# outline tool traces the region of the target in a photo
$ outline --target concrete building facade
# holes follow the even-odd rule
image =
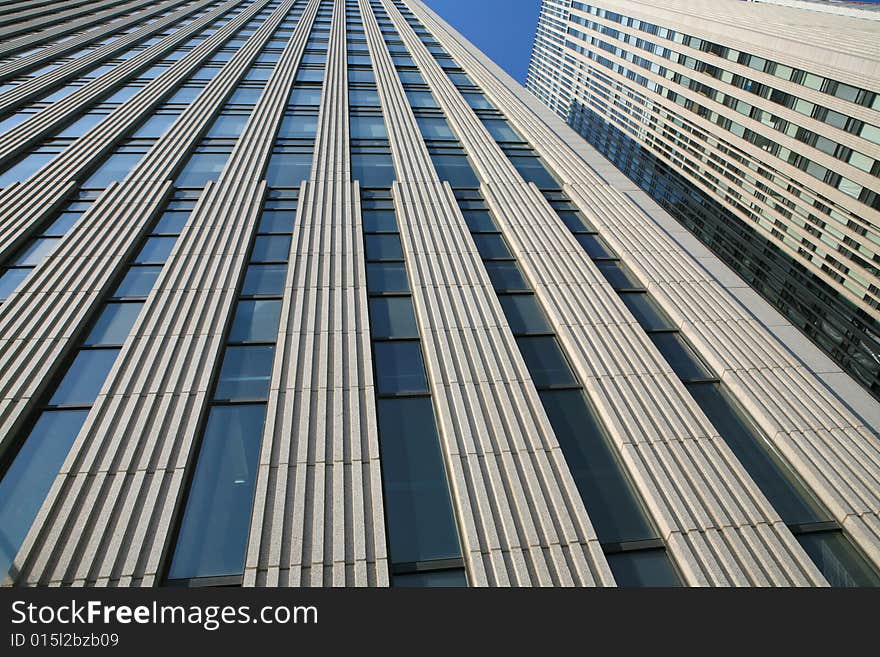
[[[6,586],[858,586],[880,584],[880,405],[604,158],[417,0],[206,0],[192,2],[64,3],[47,15],[39,3],[9,3],[1,35],[0,232],[0,549]]]
[[[880,142],[880,11],[854,9],[846,4],[794,0],[763,2],[680,0],[661,4],[631,0],[597,3],[549,0],[544,1],[526,86],[728,264],[870,392],[880,397]]]

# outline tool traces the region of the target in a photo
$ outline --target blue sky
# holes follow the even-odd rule
[[[423,0],[427,5],[503,68],[519,82],[524,83],[541,0]]]

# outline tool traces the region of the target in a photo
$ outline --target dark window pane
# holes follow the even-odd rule
[[[680,587],[681,583],[664,549],[652,549],[623,552],[607,555],[608,561],[618,586],[623,587]]]
[[[392,576],[392,586],[397,588],[410,587],[468,587],[467,578],[464,569],[449,570],[433,571],[403,574]]]
[[[533,182],[539,189],[559,189],[560,185],[539,159],[534,157],[522,156],[512,156],[510,159],[516,169],[527,182]]]
[[[473,238],[479,253],[482,258],[487,260],[496,259],[506,259],[513,258],[503,238],[497,234],[474,234]]]
[[[209,180],[217,180],[224,167],[228,158],[228,154],[214,153],[194,153],[175,181],[176,187],[192,187],[201,188],[205,186]]]
[[[679,377],[684,380],[700,380],[711,378],[711,374],[701,363],[699,359],[690,347],[681,340],[680,336],[674,333],[654,333],[649,336],[668,363]]]
[[[372,338],[411,338],[418,337],[418,331],[411,297],[378,297],[369,299],[369,307],[371,330]]]
[[[251,257],[251,261],[256,263],[261,262],[286,262],[289,256],[291,241],[290,235],[269,235],[267,236],[257,236],[255,240],[253,251]]]
[[[467,158],[463,155],[432,155],[432,161],[437,172],[439,179],[449,181],[450,185],[455,188],[479,188],[480,183]]]
[[[61,238],[37,238],[27,246],[19,257],[15,260],[14,264],[22,266],[35,266],[41,263],[47,255],[53,251]]]
[[[122,345],[129,334],[143,306],[143,303],[107,303],[104,309],[85,342],[86,345]]]
[[[234,319],[229,338],[229,342],[275,342],[277,338],[279,320],[281,309],[282,300],[241,300],[237,305]]]
[[[407,563],[457,557],[461,556],[458,534],[450,501],[448,483],[439,444],[439,440],[431,400],[427,398],[378,399],[377,409],[384,484],[385,506],[391,560],[395,563]]]
[[[602,238],[596,235],[584,234],[580,234],[575,237],[590,257],[595,259],[610,258],[616,257],[613,251]]]
[[[290,187],[299,188],[304,180],[308,179],[311,173],[313,157],[311,153],[275,153],[271,157],[266,173],[266,179],[268,187]]]
[[[417,340],[409,342],[378,342],[374,344],[375,364],[378,391],[382,394],[391,393],[403,393],[424,392],[428,391],[420,344]]]
[[[364,232],[397,232],[398,228],[395,212],[391,210],[384,211],[382,210],[365,210],[362,212],[363,228]]]
[[[469,230],[475,232],[497,232],[498,228],[491,215],[487,210],[464,210],[463,215]]]
[[[554,337],[519,337],[517,342],[535,385],[539,387],[554,385],[569,385],[578,383]]]
[[[164,263],[171,252],[176,242],[177,237],[149,237],[135,261],[137,263]]]
[[[350,119],[350,130],[352,139],[383,139],[387,138],[387,132],[383,118],[381,116],[363,115],[352,115]]]
[[[119,353],[119,349],[84,349],[79,352],[50,400],[50,405],[91,405],[95,400]]]
[[[593,231],[594,229],[590,223],[579,212],[570,210],[558,210],[557,213],[567,228],[573,232]]]
[[[5,300],[18,286],[27,276],[32,270],[28,268],[24,269],[9,269],[3,272],[0,276],[0,300]]]
[[[542,310],[533,295],[500,295],[499,299],[509,324],[514,334],[541,333],[550,333],[551,329]]]
[[[261,217],[258,229],[258,233],[272,233],[289,234],[293,232],[295,218],[296,214],[294,210],[264,210]]]
[[[365,235],[366,255],[367,259],[372,261],[381,260],[396,260],[403,259],[403,252],[401,242],[399,236],[395,234],[380,234],[376,235]]]
[[[635,275],[621,263],[614,261],[600,261],[596,263],[600,271],[612,286],[615,290],[639,288],[642,287]]]
[[[313,139],[317,131],[317,115],[306,115],[299,114],[295,115],[285,116],[281,124],[278,135],[279,138],[298,139]]]
[[[769,448],[757,431],[721,390],[718,384],[709,383],[688,386],[688,390],[720,435],[784,521],[789,524],[800,524],[831,520],[820,508],[809,493],[789,474],[788,469]]]
[[[456,138],[449,125],[444,118],[438,117],[429,117],[417,116],[416,119],[422,135],[424,139],[429,140],[433,139],[444,140],[451,140]]]
[[[603,435],[600,427],[581,391],[575,390],[540,391],[540,397],[600,542],[619,542],[657,538],[655,534],[615,455]]]
[[[503,262],[499,261],[495,262],[484,262],[484,264],[494,288],[498,291],[522,291],[531,289],[515,262]]]
[[[226,350],[215,396],[216,400],[252,400],[267,399],[270,378],[274,355],[274,346],[229,346]]]
[[[621,295],[620,297],[643,329],[650,330],[659,330],[676,328],[652,299],[645,293],[629,293]]]
[[[799,534],[797,538],[801,545],[831,585],[835,587],[880,587],[880,575],[853,546],[840,531]]]
[[[44,411],[39,418],[0,482],[0,551],[0,576],[10,573],[13,561],[33,521],[88,414],[88,410],[65,410],[61,411]]]
[[[368,290],[371,293],[380,293],[409,292],[409,288],[407,272],[404,263],[368,263],[367,268]]]
[[[265,404],[245,404],[230,406],[214,406],[210,412],[169,574],[170,579],[231,575],[242,574],[250,524],[260,447],[265,416]]]
[[[106,188],[112,181],[121,181],[134,167],[143,156],[143,153],[120,153],[112,156],[81,186],[84,188]]]
[[[390,188],[396,178],[396,174],[391,156],[383,153],[352,153],[351,159],[352,175],[353,180],[359,180],[362,187],[369,187]]]
[[[282,264],[277,265],[251,265],[247,268],[242,291],[242,295],[282,295],[286,278],[287,266]]]

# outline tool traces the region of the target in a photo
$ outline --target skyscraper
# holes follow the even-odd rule
[[[256,0],[126,5],[103,17],[95,6],[81,24],[58,13],[40,17],[45,29],[5,43],[0,221],[4,300],[0,308],[0,537],[6,583],[102,586],[479,586],[872,585],[880,582],[879,405],[601,157],[421,3],[414,0]]]
[[[869,391],[880,397],[880,104],[880,10],[854,9],[855,4],[787,0],[760,2],[681,0],[659,3],[625,0],[598,2],[544,0],[526,86],[749,283]]]

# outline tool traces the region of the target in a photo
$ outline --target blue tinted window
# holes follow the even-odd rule
[[[55,154],[45,153],[33,153],[2,173],[0,176],[0,188],[6,187],[14,182],[21,182],[29,178],[41,168],[55,158]]]
[[[367,263],[368,291],[372,293],[382,293],[409,292],[409,287],[407,273],[404,263]]]
[[[294,87],[289,100],[289,105],[304,106],[315,106],[320,105],[322,93],[321,87]]]
[[[258,232],[263,233],[292,233],[294,228],[295,214],[295,210],[264,210],[259,223]]]
[[[535,157],[523,156],[511,156],[510,159],[516,169],[527,182],[533,182],[539,189],[559,189],[560,185],[539,159]]]
[[[21,266],[35,266],[42,262],[48,254],[54,250],[61,238],[37,238],[27,246],[18,258],[16,259],[15,264]]]
[[[368,260],[376,261],[387,260],[396,260],[403,259],[403,252],[401,242],[399,236],[395,234],[379,234],[377,235],[366,235],[365,239],[366,255]]]
[[[249,115],[241,114],[221,114],[215,120],[208,132],[206,136],[210,138],[236,138],[240,136],[249,119]]]
[[[211,409],[200,449],[195,472],[168,577],[174,579],[242,574],[251,517],[259,454],[265,416],[265,404],[244,404],[231,406],[216,406]]]
[[[681,583],[664,549],[641,550],[618,553],[607,555],[607,559],[618,586],[626,588],[633,587],[679,587]]]
[[[263,92],[261,88],[243,87],[236,90],[231,96],[228,102],[231,104],[252,105],[256,104]]]
[[[287,266],[282,264],[277,265],[250,265],[247,269],[242,290],[242,295],[282,295],[286,278]]]
[[[299,139],[313,139],[317,131],[317,115],[288,115],[283,118],[278,135],[279,138]]]
[[[158,276],[161,271],[161,267],[155,266],[135,266],[130,268],[114,294],[115,297],[144,297],[148,296],[153,287]]]
[[[77,221],[82,217],[82,213],[78,212],[62,212],[47,229],[43,231],[43,236],[52,236],[59,237],[64,236]]]
[[[430,571],[393,575],[391,586],[400,588],[409,587],[418,588],[441,587],[468,587],[468,582],[464,569]]]
[[[91,405],[95,400],[118,354],[119,349],[87,349],[79,352],[50,400],[50,405]]]
[[[479,180],[473,170],[466,156],[462,155],[432,155],[432,161],[437,172],[439,179],[448,181],[453,188],[479,188],[480,184]]]
[[[380,153],[351,153],[352,179],[360,181],[361,187],[367,187],[390,188],[396,177],[394,166],[390,154]]]
[[[0,483],[0,523],[3,539],[0,543],[0,574],[9,573],[14,559],[33,521],[88,414],[88,410],[43,411]]]
[[[215,396],[219,400],[262,400],[267,398],[274,354],[274,346],[231,346],[226,349]]]
[[[483,263],[486,269],[493,286],[498,291],[522,291],[531,289],[515,262],[494,261],[490,261]]]
[[[159,138],[168,130],[178,117],[178,115],[172,114],[154,114],[131,136],[134,138]]]
[[[387,138],[387,132],[383,118],[381,116],[361,115],[352,115],[350,121],[350,130],[352,139],[382,139]]]
[[[371,330],[372,338],[418,338],[418,331],[411,297],[377,297],[369,299],[369,311]]]
[[[304,180],[308,180],[311,173],[313,156],[311,153],[274,153],[271,158],[266,173],[266,179],[268,187],[288,187],[299,188]]]
[[[31,271],[31,269],[9,269],[0,274],[0,301],[5,300],[21,283]]]
[[[143,306],[143,303],[107,303],[104,309],[86,341],[85,345],[121,345],[128,336]]]
[[[208,181],[217,179],[224,167],[228,158],[228,154],[222,153],[196,153],[191,156],[189,161],[178,176],[175,184],[179,187],[204,187]]]
[[[76,138],[80,137],[107,117],[107,114],[91,113],[87,113],[60,131],[57,136],[61,138]]]
[[[374,350],[378,390],[380,394],[395,393],[415,393],[428,391],[420,345],[417,341],[409,342],[378,342],[374,344]]]
[[[277,337],[279,320],[281,309],[281,300],[241,300],[237,305],[236,311],[229,338],[229,342],[274,342]]]
[[[499,299],[510,327],[515,334],[542,333],[550,333],[551,329],[542,310],[533,295],[500,295]]]
[[[406,95],[411,107],[416,108],[440,108],[433,96],[429,91],[407,90]]]
[[[385,496],[385,506],[391,560],[396,563],[407,563],[459,557],[461,553],[457,531],[450,501],[449,492],[431,400],[427,398],[378,399],[377,407]]]
[[[451,140],[456,138],[446,120],[440,117],[429,117],[417,116],[416,118],[419,128],[424,139]]]
[[[291,240],[290,236],[284,235],[272,235],[268,236],[257,236],[255,242],[251,258],[251,262],[286,262],[289,256]]]
[[[577,382],[555,338],[549,337],[517,337],[517,343],[528,368],[532,379],[537,387],[542,387],[556,385],[573,385]]]
[[[144,155],[140,153],[118,153],[111,156],[82,186],[84,188],[97,188],[101,189],[105,188],[115,181],[122,181]]]
[[[378,107],[380,103],[377,91],[370,89],[350,89],[349,96],[350,105],[355,106],[374,106]]]
[[[176,241],[176,237],[149,237],[135,261],[137,263],[147,264],[160,263],[164,263],[171,252]]]

